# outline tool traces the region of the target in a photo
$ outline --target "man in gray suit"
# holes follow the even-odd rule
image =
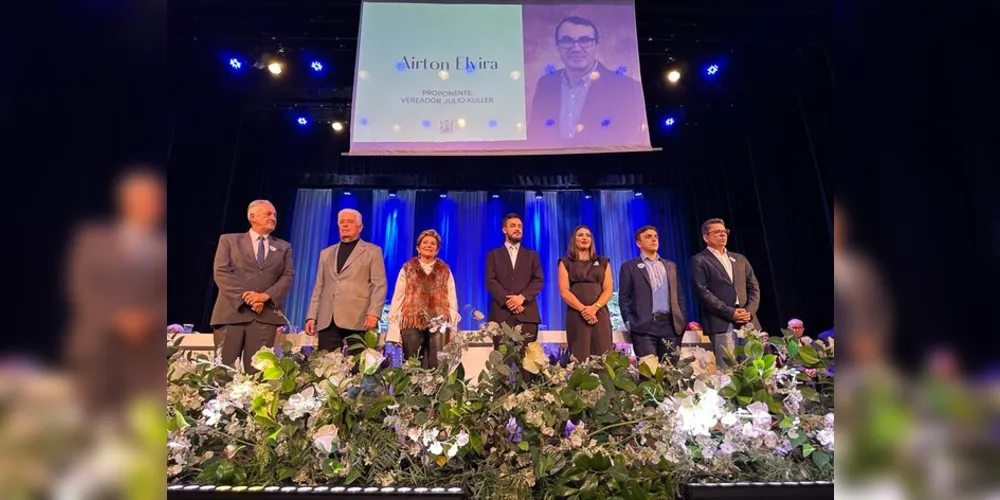
[[[722,348],[732,351],[735,346],[735,330],[751,322],[760,330],[760,325],[756,315],[759,306],[760,288],[752,267],[744,255],[726,250],[729,232],[723,220],[718,218],[705,221],[700,229],[707,248],[690,259],[691,282],[702,311],[702,323],[704,331],[711,338],[714,348],[717,367],[727,367]]]
[[[316,279],[307,314],[305,330],[308,335],[318,335],[318,350],[330,351],[343,347],[345,337],[376,329],[382,313],[387,293],[387,282],[382,249],[360,239],[360,232],[363,227],[361,213],[352,209],[344,209],[338,213],[338,224],[341,242],[321,250]]]
[[[263,347],[273,347],[278,327],[286,322],[279,311],[291,286],[294,273],[291,246],[288,242],[272,236],[276,223],[276,208],[267,200],[256,200],[248,206],[249,232],[225,234],[220,237],[214,263],[214,278],[219,290],[211,318],[211,324],[214,330],[216,349],[225,365],[233,365],[242,353],[244,371],[250,374],[255,371],[251,364],[252,356]]]

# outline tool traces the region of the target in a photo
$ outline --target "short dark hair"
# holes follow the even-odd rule
[[[634,235],[635,239],[636,242],[640,241],[641,235],[643,233],[649,230],[657,231],[655,227],[651,225],[646,225],[641,227],[636,231]]]
[[[557,43],[559,38],[559,30],[563,24],[568,23],[578,25],[591,27],[594,31],[594,37],[598,42],[600,38],[597,26],[591,20],[577,16],[571,16],[562,19],[555,28],[554,37]]]
[[[718,218],[712,218],[707,220],[702,224],[701,229],[701,234],[707,234],[709,226],[713,224],[720,224],[725,225],[724,219]]]
[[[502,222],[502,227],[505,227],[507,222],[512,219],[517,219],[523,222],[523,220],[518,214],[514,213],[508,213],[504,218]]]

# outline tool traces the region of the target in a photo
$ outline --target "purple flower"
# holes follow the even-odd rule
[[[568,438],[576,427],[577,427],[571,420],[567,420],[566,426],[563,435],[564,438]]]
[[[522,434],[522,427],[517,425],[516,417],[510,417],[505,427],[508,432],[507,437],[508,440],[514,443],[519,443],[523,439]]]
[[[388,388],[388,393],[390,397],[395,397],[394,386],[394,384],[390,384]]]
[[[303,346],[301,350],[302,354],[308,357],[312,352],[314,347],[310,346]]]
[[[176,324],[172,324],[167,327],[167,332],[170,333],[184,333],[184,328],[182,325]]]
[[[282,348],[278,345],[274,345],[274,354],[279,358],[283,357],[283,352]]]
[[[645,425],[641,422],[637,423],[635,427],[637,431],[638,430],[642,429],[644,426]]]

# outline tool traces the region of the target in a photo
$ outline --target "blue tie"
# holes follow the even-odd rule
[[[262,268],[264,264],[265,260],[265,256],[264,237],[259,235],[258,239],[257,260],[257,265]]]

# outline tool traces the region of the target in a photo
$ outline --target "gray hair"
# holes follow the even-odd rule
[[[268,205],[275,206],[269,200],[261,199],[252,201],[248,206],[247,211],[248,217],[256,207],[264,205]]]
[[[353,214],[357,216],[358,221],[357,221],[359,225],[363,225],[362,215],[359,211],[350,208],[346,208],[339,211],[337,216],[338,222],[342,214],[348,213]]]

